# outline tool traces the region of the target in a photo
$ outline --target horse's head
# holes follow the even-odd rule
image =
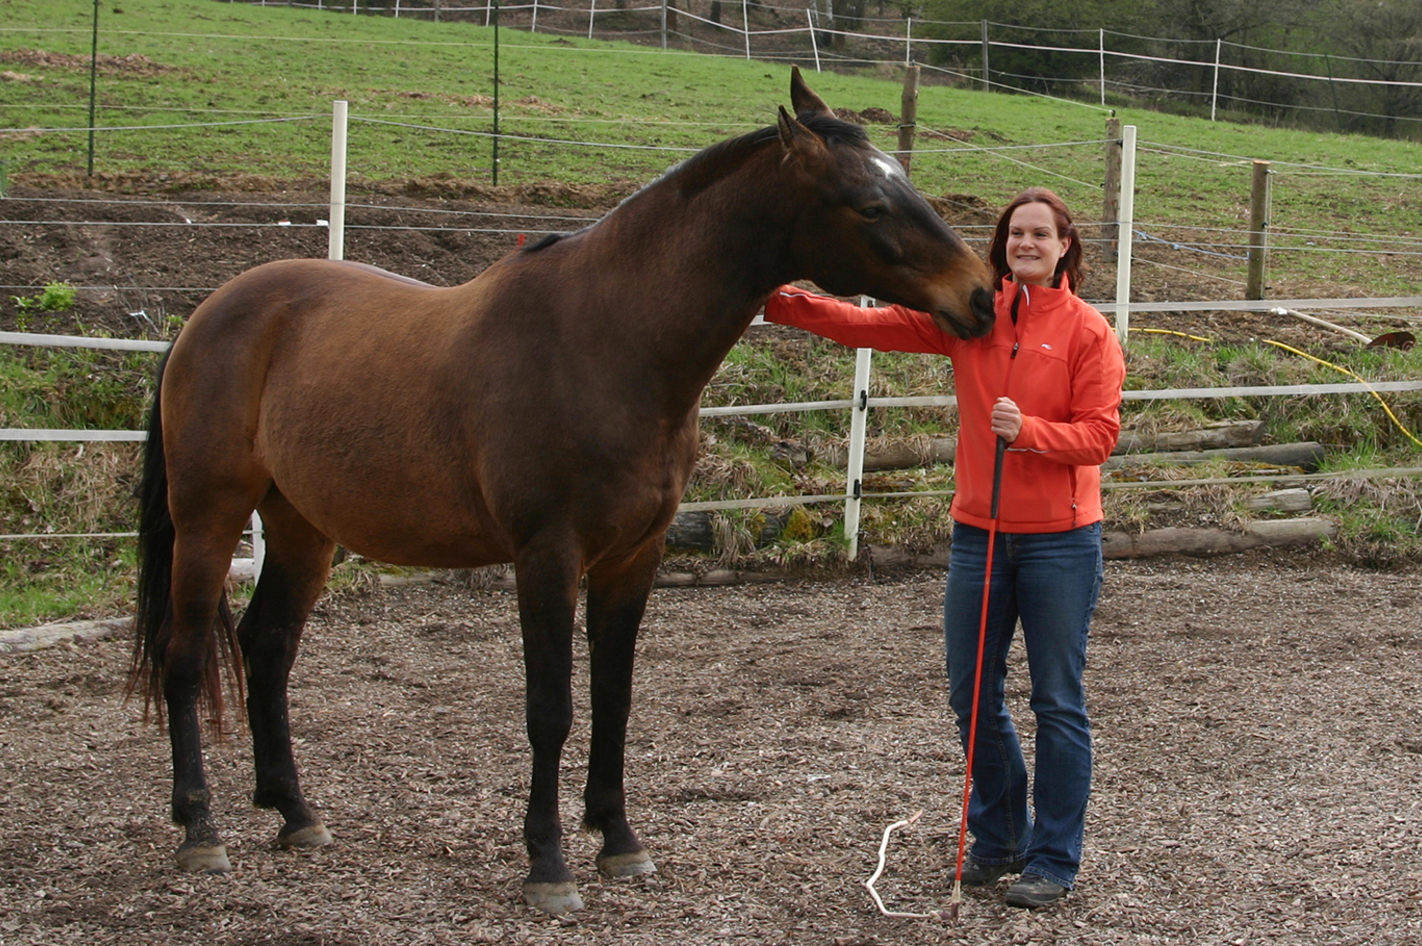
[[[917,191],[898,162],[872,145],[860,126],[837,119],[821,99],[807,87],[797,68],[793,69],[791,88],[794,118],[781,107],[778,126],[784,162],[796,184],[799,218],[790,244],[796,267],[823,289],[837,295],[863,294],[930,313],[942,330],[966,339],[986,335],[993,323],[991,273],[987,266],[945,223]]]

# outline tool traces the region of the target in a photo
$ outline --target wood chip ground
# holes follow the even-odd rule
[[[967,894],[960,924],[881,918],[865,890],[884,826],[924,808],[923,820],[895,836],[880,892],[900,911],[943,909],[950,895],[963,760],[946,718],[940,623],[941,572],[718,588],[658,589],[642,634],[628,756],[632,817],[661,869],[632,881],[600,881],[592,869],[596,840],[574,831],[566,844],[587,908],[565,921],[529,912],[519,897],[525,863],[520,834],[530,761],[523,732],[521,647],[511,594],[441,585],[407,586],[325,600],[315,615],[293,677],[292,716],[306,788],[338,839],[332,847],[302,854],[273,850],[276,816],[250,808],[250,744],[244,731],[207,751],[216,809],[236,870],[225,877],[179,874],[171,859],[179,834],[167,821],[169,745],[123,697],[128,642],[115,639],[0,657],[0,927],[3,946],[510,944],[1020,944],[1365,944],[1422,942],[1422,723],[1418,577],[1254,554],[1226,560],[1111,562],[1091,645],[1089,676],[1097,765],[1080,886],[1060,907],[1032,914],[1004,907],[1001,888]],[[587,743],[585,646],[578,645],[577,723],[565,756],[564,820],[575,826]],[[1030,734],[1020,650],[1009,690],[1020,724]]]

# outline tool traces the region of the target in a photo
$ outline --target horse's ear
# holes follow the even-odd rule
[[[791,101],[797,117],[804,116],[808,113],[817,114],[832,115],[831,111],[824,101],[806,85],[797,66],[793,66],[791,81]]]
[[[826,147],[821,138],[808,128],[790,116],[782,105],[779,110],[778,123],[779,137],[787,157],[793,156],[803,163],[825,153]]]

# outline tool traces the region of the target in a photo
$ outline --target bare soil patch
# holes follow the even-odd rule
[[[961,925],[880,918],[861,883],[872,872],[883,827],[924,808],[920,825],[895,837],[881,891],[898,910],[942,909],[950,894],[962,760],[948,723],[942,669],[939,571],[725,588],[658,589],[642,637],[629,749],[628,782],[633,818],[661,869],[635,881],[599,881],[592,868],[596,840],[574,833],[567,847],[588,908],[565,922],[530,913],[519,897],[525,863],[520,834],[530,760],[523,733],[521,646],[511,594],[432,584],[326,598],[314,617],[293,677],[293,723],[306,785],[338,841],[308,854],[273,850],[277,816],[251,809],[249,742],[244,732],[208,750],[216,807],[237,871],[223,877],[178,874],[171,859],[180,834],[167,823],[169,745],[122,696],[128,644],[117,639],[0,658],[0,941],[7,946],[154,944],[350,946],[475,943],[650,944],[1170,943],[1366,944],[1422,942],[1422,802],[1422,709],[1415,698],[1421,597],[1416,574],[1384,574],[1255,554],[1232,560],[1110,562],[1088,669],[1098,765],[1081,885],[1062,906],[1033,915],[1003,907],[1000,890],[968,893]],[[575,825],[587,746],[585,648],[578,646],[577,722],[565,756],[564,820]],[[1009,693],[1019,721],[1030,733],[1020,652]]]

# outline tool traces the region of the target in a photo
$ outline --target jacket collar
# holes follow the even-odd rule
[[[1031,285],[1018,285],[1010,273],[1003,277],[1001,296],[1005,309],[1009,312],[1014,301],[1021,297],[1020,305],[1039,311],[1055,308],[1065,302],[1073,294],[1068,274],[1062,273],[1060,286],[1053,288]]]

